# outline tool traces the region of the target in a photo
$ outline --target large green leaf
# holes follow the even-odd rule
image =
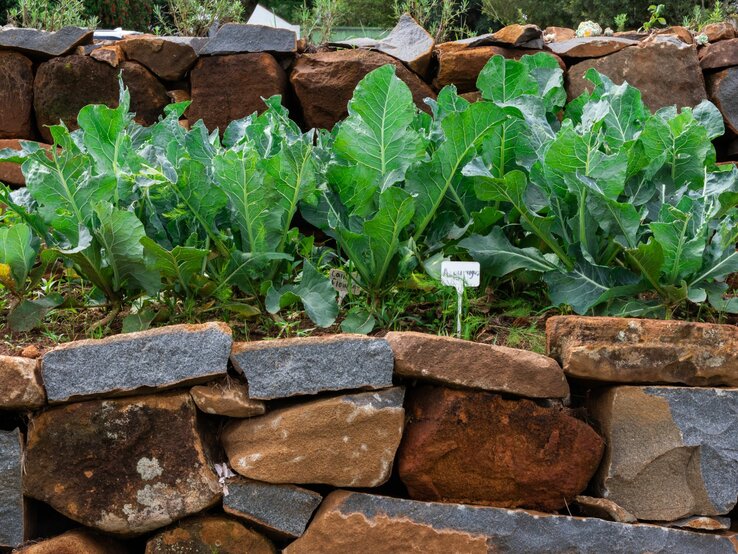
[[[12,226],[0,227],[0,266],[6,265],[9,279],[5,277],[2,267],[0,267],[0,283],[17,291],[23,291],[26,280],[34,264],[40,248],[40,243],[34,236],[30,227],[24,224],[17,224]]]
[[[505,236],[501,228],[495,227],[487,236],[473,235],[459,242],[459,246],[466,249],[475,261],[479,261],[485,274],[495,277],[501,277],[519,269],[524,269],[539,272],[546,272],[558,269],[556,258],[551,255],[543,255],[537,249],[529,247],[521,248],[513,246]]]
[[[171,251],[167,250],[148,237],[143,237],[141,241],[146,255],[150,257],[154,269],[158,270],[163,278],[178,282],[183,292],[187,295],[192,278],[201,273],[204,262],[209,254],[208,250],[184,246],[176,246]]]
[[[366,215],[373,207],[366,208],[374,190],[381,190],[403,179],[407,168],[424,155],[424,146],[419,134],[410,127],[416,112],[410,88],[395,75],[395,66],[385,65],[367,74],[358,85],[348,106],[349,116],[340,126],[333,147],[340,166],[332,171],[332,181],[345,204],[355,211]]]
[[[270,313],[277,313],[282,309],[297,302],[301,301],[310,319],[321,327],[329,327],[334,323],[338,313],[338,306],[336,302],[336,292],[331,285],[329,279],[318,271],[309,261],[305,260],[303,264],[302,278],[299,283],[283,286],[278,289],[271,287],[267,294],[266,307]]]
[[[654,239],[661,247],[664,254],[664,261],[663,272],[669,284],[678,284],[681,279],[699,270],[702,265],[702,258],[706,245],[706,237],[703,231],[696,235],[692,219],[693,213],[682,211],[674,207],[666,207],[662,212],[660,220],[650,224]]]
[[[445,197],[450,199],[455,207],[463,216],[464,222],[468,221],[470,216],[458,190],[459,183],[464,177],[461,170],[475,155],[480,144],[498,126],[506,119],[504,112],[492,103],[478,102],[463,111],[450,113],[444,120],[442,126],[445,136],[445,140],[434,153],[429,163],[423,163],[418,165],[408,173],[406,189],[415,197],[415,214],[413,220],[415,224],[414,239],[418,241],[438,210]]]

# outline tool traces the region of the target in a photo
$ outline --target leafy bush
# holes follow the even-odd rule
[[[101,26],[107,28],[115,28],[120,27],[124,29],[146,32],[151,26],[154,6],[162,3],[155,0],[84,0],[86,13],[97,18]]]
[[[220,25],[230,22],[241,22],[244,17],[244,6],[240,1],[222,0],[167,0],[165,9],[158,5],[153,7],[157,28],[160,34],[187,36],[207,36],[209,30],[216,22]]]
[[[221,139],[198,122],[187,132],[177,123],[187,104],[173,104],[159,123],[147,129],[133,123],[124,91],[118,109],[89,105],[79,113],[79,132],[56,126],[51,131],[60,150],[49,157],[35,146],[0,153],[0,159],[22,162],[28,192],[4,193],[2,200],[24,221],[1,234],[0,279],[23,299],[40,270],[31,263],[40,249],[42,264],[59,257],[101,293],[115,312],[123,302],[155,296],[185,316],[216,307],[251,316],[259,306],[272,313],[301,300],[309,316],[320,325],[330,325],[338,315],[335,294],[323,273],[326,259],[337,263],[369,299],[350,310],[344,328],[367,332],[386,299],[418,269],[437,279],[441,260],[468,256],[480,262],[487,279],[511,279],[525,286],[540,276],[547,286],[551,305],[568,305],[578,313],[666,316],[690,304],[738,314],[738,300],[727,295],[726,277],[738,271],[738,168],[716,165],[712,140],[723,132],[722,114],[707,100],[692,109],[663,108],[652,115],[644,105],[639,91],[625,83],[618,86],[592,69],[586,74],[594,89],[566,105],[562,70],[551,56],[541,53],[516,61],[493,56],[477,78],[483,100],[471,104],[449,86],[428,102],[432,115],[417,110],[410,91],[389,64],[370,73],[359,84],[349,105],[349,116],[332,131],[301,133],[276,97],[268,100],[266,112],[231,123]],[[291,222],[297,213],[335,240],[336,253],[301,235]]]
[[[7,11],[8,22],[16,26],[54,31],[58,30],[66,26],[75,26],[95,28],[99,22],[96,17],[86,17],[85,12],[85,7],[82,0],[60,0],[56,1],[42,0],[19,0],[15,6]]]

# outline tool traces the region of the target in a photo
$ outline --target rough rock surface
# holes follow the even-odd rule
[[[22,456],[20,431],[17,429],[13,431],[0,431],[0,547],[9,547],[14,548],[24,540],[24,515],[22,484]]]
[[[561,42],[576,38],[576,31],[570,28],[554,26],[550,26],[545,28],[543,32],[544,37],[550,37],[546,40],[551,40],[551,42]]]
[[[215,36],[211,39],[200,49],[199,54],[204,56],[260,52],[291,53],[296,51],[296,34],[292,30],[259,25],[248,25],[232,23],[227,23],[219,28]]]
[[[93,49],[89,55],[95,60],[106,63],[112,67],[116,68],[126,60],[125,55],[120,44],[118,42],[108,45],[104,45]]]
[[[738,329],[731,325],[720,325],[675,321],[567,316],[550,318],[547,322],[548,354],[559,360],[567,376],[583,379],[619,383],[671,383],[698,386],[738,386]]]
[[[738,39],[729,39],[731,40],[722,41],[718,43],[708,45],[700,50],[699,58],[701,66],[703,70],[720,69],[738,65]]]
[[[45,391],[40,379],[37,361],[27,358],[6,356],[0,355],[0,409],[21,410],[26,410],[38,408],[44,405],[46,398]]]
[[[586,90],[590,90],[593,86],[583,77],[589,68],[593,68],[606,75],[618,85],[624,81],[641,90],[643,101],[653,111],[665,106],[693,107],[706,98],[704,82],[695,47],[676,40],[658,36],[653,41],[642,42],[637,46],[625,48],[608,56],[583,61],[570,67],[567,76],[567,90],[570,99],[578,96]]]
[[[562,398],[568,396],[569,388],[562,370],[555,360],[532,352],[415,332],[389,332],[385,338],[393,350],[395,359],[395,373],[401,376],[470,388],[500,392],[535,398]]]
[[[76,529],[46,540],[29,545],[17,550],[15,554],[123,554],[127,552],[123,546],[113,539],[99,535],[84,529]]]
[[[458,41],[440,44],[436,49],[439,67],[433,83],[435,88],[439,90],[448,84],[454,84],[460,93],[475,91],[477,77],[490,58],[496,55],[500,55],[510,59],[519,59],[525,55],[535,54],[535,51],[519,48],[509,48],[497,46],[487,46],[469,47],[468,41]],[[550,54],[559,62],[563,69],[565,67],[562,61],[554,54]]]
[[[16,52],[10,52],[0,51],[0,139],[9,138],[32,138],[33,134],[32,110],[33,94],[33,65],[30,59]]]
[[[685,529],[691,529],[701,531],[721,531],[730,529],[731,521],[729,517],[716,517],[694,516],[666,523],[664,524],[670,527],[675,527]]]
[[[637,518],[617,504],[611,500],[604,498],[598,498],[587,496],[576,496],[575,501],[581,515],[594,517],[624,523],[633,523],[637,522]]]
[[[738,390],[677,387],[623,387],[606,389],[591,400],[589,413],[602,430],[607,449],[594,483],[601,496],[611,499],[641,520],[670,521],[694,515],[714,516],[727,513],[735,506],[738,495]]]
[[[597,468],[603,452],[603,441],[592,428],[558,408],[543,408],[529,400],[508,400],[496,395],[482,392],[460,391],[437,387],[423,387],[409,392],[407,406],[409,419],[398,455],[398,471],[412,499],[483,504],[514,508],[521,507],[549,510],[564,508],[567,502],[583,491]]]
[[[532,24],[510,24],[490,35],[489,40],[504,45],[514,47],[537,48],[542,48],[543,44],[541,29],[537,26]]]
[[[195,405],[187,392],[111,400],[99,400],[77,403],[51,409],[33,418],[30,424],[26,453],[24,487],[26,495],[45,502],[66,516],[87,526],[118,535],[136,535],[162,527],[185,516],[199,512],[215,504],[222,497],[218,479],[211,468],[197,426]]]
[[[264,415],[266,408],[263,402],[249,398],[248,387],[244,384],[233,379],[227,379],[220,382],[196,386],[191,389],[190,393],[198,408],[205,413],[209,414],[240,418]]]
[[[395,65],[398,77],[406,83],[412,92],[414,101],[419,108],[427,110],[424,99],[428,97],[435,98],[435,94],[431,88],[414,73],[397,60],[379,52],[360,49],[353,49],[302,55],[296,61],[290,76],[291,83],[301,106],[305,123],[309,127],[330,129],[339,121],[348,116],[347,106],[359,81],[371,71],[388,63]]]
[[[718,108],[722,114],[727,127],[734,133],[738,133],[738,67],[731,67],[706,76],[707,88],[710,99]]]
[[[686,44],[694,44],[694,38],[690,30],[685,27],[676,25],[657,30],[655,34],[658,35],[668,35],[673,36],[677,38]]]
[[[161,532],[150,539],[146,544],[145,554],[276,554],[276,550],[273,544],[265,537],[230,518],[221,516],[200,516],[178,522],[173,528]]]
[[[402,437],[404,414],[402,406],[404,391],[401,387],[381,391],[342,396],[314,401],[272,411],[265,416],[230,422],[223,431],[222,441],[232,469],[249,478],[272,483],[311,483],[338,486],[367,487],[379,486],[389,478],[395,453]]]
[[[421,502],[337,490],[325,499],[305,534],[286,548],[284,554],[341,554],[349,552],[370,552],[374,554],[393,554],[403,552],[421,552],[425,554],[463,553],[468,554],[512,553],[581,554],[632,554],[636,552],[659,554],[735,554],[735,548],[730,537],[696,533],[657,526],[625,524],[596,519],[546,515],[519,510]]]
[[[131,96],[131,111],[136,112],[136,121],[144,125],[152,125],[169,102],[164,86],[145,67],[133,62],[125,62],[116,68],[87,56],[78,56],[56,57],[39,65],[34,82],[34,106],[38,131],[46,142],[52,142],[50,132],[45,126],[58,124],[61,119],[71,129],[77,129],[76,118],[79,110],[87,104],[105,104],[114,108],[118,104],[119,90],[118,76],[122,69],[124,85],[129,88]]]
[[[291,485],[281,485],[266,483],[238,478],[228,480],[227,485],[229,494],[224,496],[223,505],[225,512],[240,518],[280,538],[294,539],[302,535],[314,511],[321,504],[322,496],[315,492]]]
[[[378,389],[392,386],[393,357],[392,350],[386,340],[354,335],[316,337],[235,343],[231,356],[232,365],[247,378],[250,398],[258,399],[272,399],[330,391],[352,389]]]
[[[172,81],[181,80],[188,70],[193,66],[197,59],[197,55],[194,50],[189,44],[167,40],[163,38],[150,35],[133,35],[125,40],[118,42],[127,59],[141,63],[161,79]]]
[[[226,374],[232,341],[230,328],[224,324],[215,322],[195,325],[176,325],[145,331],[118,335],[99,340],[90,339],[63,344],[46,353],[42,361],[43,378],[50,404],[98,396],[130,394],[151,389],[163,389],[206,381],[211,378]]]
[[[93,38],[93,30],[74,27],[65,27],[55,32],[49,32],[26,28],[7,28],[0,30],[0,49],[10,49],[26,53],[32,56],[43,57],[63,56],[83,44],[91,43]]]
[[[732,23],[725,21],[723,22],[706,24],[701,30],[701,33],[706,35],[710,43],[714,43],[726,40],[736,38],[736,30]]]
[[[231,121],[245,117],[255,112],[262,112],[267,108],[263,100],[275,95],[286,95],[287,79],[284,71],[274,57],[267,53],[249,53],[200,58],[190,73],[191,93],[192,103],[187,112],[188,119],[193,122],[202,119],[209,130],[219,129],[222,133]]]
[[[558,55],[564,58],[573,58],[577,59],[594,58],[605,56],[621,50],[629,46],[637,45],[638,41],[623,38],[613,37],[577,37],[569,40],[554,42],[548,45],[548,49]]]

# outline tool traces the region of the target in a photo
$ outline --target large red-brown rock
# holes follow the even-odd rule
[[[146,545],[145,554],[276,554],[276,549],[269,539],[233,519],[223,516],[208,515],[191,518],[179,522],[173,527],[159,533],[150,539]]]
[[[444,86],[452,84],[456,86],[459,93],[470,92],[476,90],[476,81],[479,74],[491,57],[498,55],[511,59],[520,59],[522,56],[536,54],[538,51],[520,48],[510,48],[498,46],[484,46],[470,47],[468,41],[457,41],[440,44],[436,48],[436,54],[438,61],[438,70],[433,83],[436,88],[440,90]],[[549,53],[559,64],[565,70],[565,65],[558,56]]]
[[[438,387],[424,387],[409,392],[408,415],[409,419],[398,455],[399,474],[412,499],[501,506],[510,508],[523,507],[545,510],[558,510],[583,491],[597,468],[603,451],[603,441],[590,426],[557,407],[542,407],[529,400],[510,400],[485,392],[460,391]]]
[[[713,44],[709,44],[700,50],[699,55],[700,63],[703,70],[721,69],[738,65],[738,39],[730,39]]]
[[[129,88],[131,99],[131,111],[136,113],[135,121],[148,126],[155,122],[169,101],[165,88],[149,70],[134,62],[124,62],[116,68],[87,56],[74,56],[56,57],[39,66],[34,83],[34,105],[38,130],[45,141],[51,142],[51,135],[46,126],[58,124],[61,119],[71,129],[77,129],[76,118],[79,110],[87,104],[105,104],[112,107],[117,106],[119,94],[118,74],[122,71],[124,85]]]
[[[262,401],[249,398],[248,385],[233,379],[227,378],[218,382],[196,386],[190,389],[190,393],[198,408],[205,413],[237,418],[251,417],[265,414],[265,405]]]
[[[39,408],[46,403],[46,394],[42,384],[37,360],[25,358],[0,355],[0,409],[23,410]]]
[[[113,539],[99,535],[84,529],[76,529],[46,540],[30,544],[17,550],[15,554],[123,554],[128,551],[119,543]]]
[[[396,75],[407,84],[411,91],[416,105],[422,109],[428,109],[423,100],[428,97],[435,98],[434,91],[414,73],[406,68],[400,61],[379,52],[356,49],[307,54],[298,58],[290,76],[290,81],[301,106],[305,123],[309,127],[330,129],[339,121],[348,116],[347,107],[356,86],[365,75],[377,68],[387,64],[392,64],[397,68]]]
[[[369,487],[379,486],[389,478],[395,454],[401,439],[404,422],[403,389],[398,387],[379,391],[341,396],[313,401],[275,410],[264,416],[233,421],[226,426],[222,434],[222,442],[233,470],[249,478],[270,483],[325,484],[336,486]]]
[[[212,131],[217,128],[223,132],[231,121],[240,119],[255,112],[263,112],[267,107],[262,99],[277,95],[286,95],[287,79],[283,69],[272,55],[265,53],[247,53],[220,56],[212,56],[200,58],[190,73],[191,93],[192,103],[187,112],[188,119],[192,122],[202,119],[208,129]]]
[[[738,386],[738,330],[735,326],[676,321],[597,317],[561,316],[550,318],[547,322],[548,354],[559,360],[567,376],[589,380],[616,383],[672,383],[696,386]]]
[[[160,78],[169,81],[176,81],[182,79],[188,70],[193,66],[197,59],[197,55],[190,44],[183,42],[178,42],[151,35],[133,35],[124,40],[119,42],[118,45],[128,59],[142,64]]]
[[[561,42],[576,38],[576,30],[566,27],[550,26],[544,29],[543,34],[544,39],[549,42]]]
[[[633,40],[616,37],[578,37],[563,41],[557,41],[548,45],[548,49],[558,55],[565,58],[581,59],[602,57],[624,49],[624,48],[638,44],[638,42]]]
[[[31,60],[19,53],[8,51],[0,51],[0,139],[9,138],[32,138],[33,134],[32,112],[33,100],[33,70]]]
[[[712,74],[706,75],[707,88],[710,99],[718,108],[722,114],[725,122],[728,128],[735,133],[738,133],[738,67],[730,67]]]
[[[394,369],[396,374],[405,377],[436,382],[449,385],[499,392],[534,398],[562,398],[568,396],[569,388],[562,370],[556,361],[546,356],[526,351],[501,346],[489,345],[453,338],[414,332],[391,332],[385,337],[394,352],[395,362]]]
[[[593,68],[607,76],[617,84],[627,81],[631,85],[641,90],[644,103],[653,111],[666,106],[694,107],[707,97],[704,81],[695,46],[686,44],[673,37],[656,36],[653,40],[643,41],[637,46],[628,47],[605,57],[586,60],[570,67],[567,76],[567,90],[570,99],[578,96],[586,90],[591,90],[594,86],[583,77],[589,69]]]
[[[26,453],[24,489],[26,495],[45,502],[66,516],[87,526],[118,535],[136,535],[162,527],[185,516],[199,512],[215,504],[221,498],[221,488],[211,466],[197,425],[195,405],[187,391],[113,400],[96,400],[66,405],[43,412],[30,421]]]
[[[713,23],[707,24],[701,29],[701,33],[706,35],[710,43],[715,43],[721,41],[732,39],[736,37],[736,29],[731,23],[723,21],[724,22]]]

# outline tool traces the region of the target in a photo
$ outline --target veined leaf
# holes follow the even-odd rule
[[[309,261],[305,260],[303,264],[302,278],[300,282],[292,285],[286,285],[278,289],[271,287],[267,293],[266,304],[267,310],[271,313],[278,313],[281,309],[293,304],[297,301],[301,301],[310,319],[321,327],[329,327],[334,323],[338,313],[338,306],[336,302],[336,292],[331,285],[329,279],[320,273]]]
[[[706,238],[704,232],[694,235],[694,227],[691,213],[685,213],[672,206],[662,210],[661,220],[650,224],[650,228],[653,233],[654,240],[659,243],[664,254],[664,274],[669,284],[677,284],[680,279],[698,271],[702,264],[702,258],[706,244]]]
[[[186,294],[188,290],[193,277],[201,273],[203,264],[209,253],[208,250],[176,245],[170,252],[148,237],[143,237],[141,241],[146,255],[153,259],[153,267],[161,273],[162,277],[178,282]]]
[[[40,246],[38,239],[34,237],[30,227],[24,224],[17,224],[12,226],[0,227],[0,264],[7,266],[8,277],[0,276],[0,283],[10,287],[19,292],[24,289],[26,280],[35,262]]]
[[[501,277],[519,269],[523,269],[540,272],[545,272],[558,269],[555,257],[551,259],[551,255],[546,256],[540,253],[537,249],[529,247],[525,248],[518,248],[512,245],[505,236],[501,228],[495,227],[487,236],[473,235],[459,242],[459,246],[466,249],[475,261],[479,261],[485,273],[494,277]]]

